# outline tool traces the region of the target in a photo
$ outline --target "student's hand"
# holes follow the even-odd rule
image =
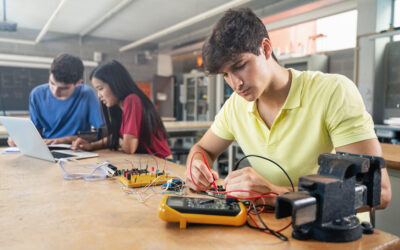
[[[279,193],[281,192],[280,187],[274,185],[266,180],[251,167],[247,167],[235,171],[229,174],[224,181],[224,186],[226,191],[243,190],[247,190],[256,192],[260,195],[267,192],[274,192]],[[246,197],[255,196],[258,194],[247,192],[233,192],[228,194],[230,195],[240,197]],[[269,198],[269,199],[265,198],[267,204],[274,205],[274,199]]]
[[[72,142],[72,144],[71,148],[74,150],[81,150],[90,151],[94,149],[92,144],[85,140],[81,138],[77,138],[76,140]]]
[[[73,144],[71,143],[79,137],[75,136],[67,136],[65,137],[56,138],[50,139],[44,139],[45,143],[48,145],[59,144]]]
[[[187,166],[187,169],[185,175],[185,182],[188,187],[193,190],[198,191],[202,189],[208,189],[213,182],[214,181],[218,179],[219,179],[218,175],[219,174],[212,170],[211,169],[211,173],[204,162],[200,160],[194,160],[192,163],[191,169],[190,171],[190,166]],[[192,179],[190,173],[191,171],[194,182],[198,185],[196,186],[192,181]]]
[[[59,144],[61,143],[59,139],[57,138],[55,139],[44,139],[44,142],[48,145]]]
[[[12,137],[8,137],[8,138],[7,142],[10,147],[16,147],[16,144],[14,142],[11,138]]]

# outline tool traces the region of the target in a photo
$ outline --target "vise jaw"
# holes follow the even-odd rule
[[[322,241],[335,242],[345,242],[357,240],[362,236],[363,230],[359,221],[356,216],[358,208],[366,206],[373,208],[380,204],[381,182],[381,168],[386,167],[383,158],[363,155],[344,153],[339,152],[335,154],[323,154],[319,156],[318,161],[320,167],[317,174],[300,177],[299,182],[299,192],[290,192],[277,197],[276,206],[276,218],[281,218],[292,216],[293,237],[302,240],[310,239],[311,238]]]

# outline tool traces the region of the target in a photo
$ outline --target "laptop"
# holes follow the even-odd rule
[[[96,153],[83,151],[76,151],[69,149],[64,146],[64,148],[57,147],[57,145],[47,145],[42,138],[35,126],[29,118],[23,118],[0,116],[0,121],[4,126],[12,139],[22,153],[29,156],[41,159],[55,162],[60,159],[79,159],[95,157],[100,156]]]

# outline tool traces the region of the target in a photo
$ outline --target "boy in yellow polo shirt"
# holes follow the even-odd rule
[[[382,156],[382,152],[374,131],[374,125],[370,115],[366,111],[361,97],[355,85],[344,76],[307,71],[303,72],[292,69],[285,69],[279,65],[273,53],[267,30],[261,20],[249,9],[240,9],[227,11],[216,25],[203,46],[203,57],[206,69],[211,73],[222,73],[227,83],[235,91],[221,109],[211,127],[201,139],[190,151],[187,164],[188,170],[193,152],[204,152],[210,167],[214,161],[233,141],[237,141],[246,155],[254,154],[268,158],[280,164],[292,179],[296,186],[299,177],[315,173],[318,169],[317,158],[322,153],[338,151],[369,155]],[[267,161],[257,158],[248,158],[252,166],[235,171],[228,175],[224,182],[225,190],[249,190],[261,193],[272,191],[281,194],[290,191],[289,183],[282,171]],[[210,173],[203,161],[201,155],[196,154],[191,167],[192,176],[198,187],[193,183],[189,171],[186,172],[186,183],[191,189],[208,188],[219,175],[215,172]],[[387,207],[391,198],[391,188],[386,168],[382,170],[381,208]],[[274,204],[274,200],[270,200],[269,204]]]

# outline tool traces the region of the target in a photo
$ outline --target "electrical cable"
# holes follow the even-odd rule
[[[157,158],[155,156],[148,154],[146,154],[139,157],[139,164],[141,169],[141,161],[143,157],[147,157],[146,156],[151,158],[155,161],[156,165],[156,169],[159,170]],[[147,162],[146,165],[148,165],[148,161],[149,162],[147,158]]]
[[[191,158],[189,169],[190,177],[192,182],[196,187],[197,189],[205,192],[218,193],[225,193],[227,197],[230,197],[239,200],[249,200],[253,205],[255,213],[264,226],[264,228],[259,228],[257,224],[250,214],[251,210],[248,211],[248,216],[253,222],[257,227],[259,229],[266,233],[272,234],[273,235],[284,241],[288,241],[288,238],[279,232],[284,230],[290,226],[291,222],[284,227],[280,229],[275,231],[268,228],[261,218],[257,209],[252,200],[261,199],[263,202],[261,212],[263,209],[267,205],[264,198],[275,198],[279,194],[272,192],[268,192],[264,194],[260,194],[254,191],[248,190],[236,190],[219,192],[219,191],[206,190],[199,186],[194,180],[192,174],[192,165],[195,154],[202,154],[203,160],[211,174],[212,174],[211,170],[206,160],[205,156],[203,152],[194,152]],[[286,172],[280,165],[273,161],[265,157],[260,156],[256,155],[248,155],[239,160],[235,167],[237,167],[242,160],[250,156],[255,157],[259,157],[266,160],[270,161],[280,168],[285,174],[288,178],[294,192],[294,186],[291,179]],[[243,192],[250,193],[256,196],[244,197],[238,197],[228,194],[233,192],[238,193]]]
[[[295,189],[293,183],[291,179],[287,173],[279,164],[272,160],[266,157],[261,156],[257,155],[247,155],[243,157],[234,165],[233,171],[237,170],[238,167],[241,161],[247,158],[252,157],[256,157],[269,161],[274,164],[281,169],[288,179],[292,188],[293,192],[295,192]]]
[[[165,180],[164,178],[160,178],[163,176],[159,176],[150,183],[147,185],[141,188],[134,188],[130,187],[122,186],[124,192],[128,194],[135,194],[136,198],[141,202],[145,202],[148,199],[153,195],[156,194],[161,193],[163,192],[158,192],[153,188],[157,186],[159,182]],[[175,191],[176,194],[182,194],[183,184],[183,180],[181,177],[177,176],[169,176],[168,179],[178,179],[182,182],[182,186],[179,191]],[[152,190],[152,193],[148,194],[148,190]]]
[[[255,206],[257,207],[255,208],[260,207],[262,208],[260,210],[256,210],[260,213],[262,212],[266,212],[270,213],[274,212],[275,208],[271,205],[265,204],[259,204]],[[248,211],[250,214],[254,214],[256,213],[252,213],[251,210],[253,209],[249,200],[248,202],[245,201],[243,201],[244,205],[249,207],[248,210]]]
[[[167,164],[166,164],[168,160],[168,158],[164,158],[163,154],[160,152],[155,152],[150,155],[158,157],[157,156],[157,155],[162,157],[159,157],[164,160],[164,164],[163,171],[166,171]]]
[[[248,226],[252,228],[261,230],[265,230],[265,228],[258,227],[258,226],[254,219],[250,216],[250,218],[251,218],[253,222],[256,226],[252,226],[252,225],[248,223]],[[284,230],[290,226],[291,224],[291,222],[289,222],[286,226],[278,230],[274,230],[274,232],[278,232],[278,233]],[[248,212],[248,214],[252,214],[251,211],[251,210],[255,209],[251,206],[250,205]],[[264,206],[260,204],[258,205],[256,205],[256,207],[260,206]],[[268,210],[270,211],[266,211],[269,212],[273,212],[272,210]],[[260,211],[257,212],[260,213]]]
[[[288,238],[284,235],[279,232],[281,231],[275,231],[269,228],[268,227],[264,222],[261,217],[257,211],[256,207],[253,201],[251,201],[253,209],[254,209],[256,215],[264,227],[265,228],[263,228],[259,230],[268,231],[270,235],[271,234],[277,237],[283,241],[288,241]],[[256,226],[255,220],[253,220],[253,224],[254,222]]]

